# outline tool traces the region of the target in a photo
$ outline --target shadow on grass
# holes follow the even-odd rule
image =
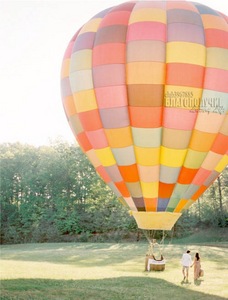
[[[29,299],[36,300],[86,300],[133,300],[137,299],[138,300],[166,300],[171,298],[177,300],[187,299],[196,300],[222,300],[227,298],[221,297],[191,290],[186,286],[177,286],[161,279],[134,277],[120,277],[118,278],[113,278],[97,280],[60,280],[38,279],[25,279],[3,280],[1,282],[1,300],[25,300]]]

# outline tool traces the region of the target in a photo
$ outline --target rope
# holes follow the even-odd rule
[[[170,238],[170,240],[169,244],[172,244],[172,242],[174,234],[174,227],[176,226],[173,226]]]
[[[162,255],[164,248],[164,243],[166,235],[164,229],[162,235],[162,241],[161,239],[160,245],[162,245],[162,250],[160,254],[162,257]]]
[[[164,230],[163,229],[162,238],[160,244],[159,244],[155,238],[156,232],[158,231],[154,230],[143,230],[143,232],[149,244],[148,249],[147,255],[155,256],[154,255],[154,250],[155,246],[158,246],[159,253],[160,257],[163,257],[162,252],[163,254],[164,246],[164,242],[166,235]]]

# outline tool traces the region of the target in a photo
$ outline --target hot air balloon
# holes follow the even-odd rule
[[[206,6],[194,2],[182,1],[131,1],[107,9],[97,14],[77,31],[67,47],[62,64],[61,80],[62,98],[63,104],[68,121],[78,143],[98,173],[125,206],[127,205],[139,228],[146,230],[170,230],[181,215],[184,210],[188,209],[219,175],[227,165],[228,161],[228,25],[226,16]]]

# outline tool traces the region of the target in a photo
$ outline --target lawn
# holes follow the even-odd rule
[[[170,299],[178,300],[183,299],[211,300],[228,299],[227,273],[228,263],[228,249],[221,244],[209,245],[165,245],[163,253],[166,260],[166,269],[162,272],[145,272],[145,256],[147,249],[147,243],[140,242],[138,243],[124,243],[120,244],[102,243],[72,243],[38,244],[8,245],[1,246],[1,299],[33,300],[40,299],[44,300],[60,299],[87,300],[102,299],[106,300],[129,299],[137,300]],[[193,279],[193,269],[190,269],[190,279],[188,284],[182,282],[180,259],[183,253],[188,247],[191,251],[193,256],[196,251],[200,252],[202,259],[202,266],[206,275],[196,284]]]

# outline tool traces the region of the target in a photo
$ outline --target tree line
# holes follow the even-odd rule
[[[97,175],[93,167],[78,147],[62,141],[56,141],[50,145],[39,147],[17,143],[0,145],[0,168],[1,184],[0,189],[1,211],[1,243],[51,242],[70,241],[117,241],[133,237],[138,238],[140,233],[134,220],[128,213],[128,209],[121,204],[113,193]],[[189,233],[189,229],[199,225],[227,227],[228,169],[226,168],[216,181],[194,205],[180,218],[175,226],[175,234],[180,236]]]

